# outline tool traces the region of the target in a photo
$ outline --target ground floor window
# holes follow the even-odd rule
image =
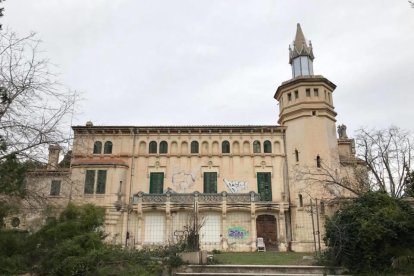
[[[61,180],[52,180],[51,184],[50,195],[53,196],[58,196],[60,195],[61,185]]]

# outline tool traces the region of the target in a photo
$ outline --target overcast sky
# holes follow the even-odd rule
[[[83,101],[78,105],[73,124],[82,125],[90,119],[95,125],[191,125],[218,124],[222,125],[277,124],[278,106],[273,97],[276,89],[282,82],[291,78],[291,69],[288,63],[288,46],[294,38],[297,23],[301,23],[306,38],[312,41],[315,57],[313,71],[326,77],[338,86],[333,95],[338,123],[346,124],[351,133],[359,127],[386,127],[392,124],[414,131],[414,11],[405,0],[292,1],[252,0],[149,0],[9,0],[3,3],[6,12],[1,23],[22,35],[34,30],[44,42],[43,46],[65,85],[82,93]]]

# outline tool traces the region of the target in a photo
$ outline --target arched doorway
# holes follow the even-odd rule
[[[257,237],[262,237],[264,240],[266,247],[267,250],[277,250],[277,229],[276,220],[275,216],[271,215],[258,215],[256,221],[256,227]]]

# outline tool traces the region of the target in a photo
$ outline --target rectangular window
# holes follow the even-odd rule
[[[204,193],[217,193],[217,172],[204,172]]]
[[[52,180],[51,184],[50,195],[53,196],[59,196],[60,194],[61,184],[61,180]]]
[[[291,93],[288,93],[288,101],[291,101],[292,99],[292,97]]]
[[[271,180],[271,173],[269,172],[264,172],[262,173],[257,173],[258,192],[262,201],[272,201],[272,197]]]
[[[299,97],[299,94],[297,90],[295,92],[294,90],[295,98],[296,99],[300,98]]]
[[[95,170],[88,170],[86,171],[85,182],[84,193],[87,194],[93,194],[94,189],[95,177]]]
[[[308,87],[306,90],[306,97],[310,97],[311,95],[311,91]]]
[[[96,194],[105,194],[106,185],[106,181],[107,171],[105,170],[98,170],[97,184],[96,187]]]
[[[158,172],[160,173],[150,173],[150,188],[149,193],[152,194],[161,194],[163,193],[163,189],[164,173],[162,172]]]
[[[315,97],[319,97],[319,92],[317,88],[314,88],[314,95]]]

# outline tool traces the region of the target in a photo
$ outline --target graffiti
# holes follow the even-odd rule
[[[186,172],[183,170],[174,170],[173,174],[172,175],[172,183],[174,187],[176,192],[186,193],[195,183],[195,174],[190,172]]]
[[[243,227],[237,226],[233,226],[235,227],[229,227],[228,230],[228,234],[229,238],[234,239],[243,239],[248,237],[249,236],[249,232],[245,229]]]
[[[248,188],[248,183],[244,181],[231,181],[224,179],[223,180],[231,193],[237,193]]]

